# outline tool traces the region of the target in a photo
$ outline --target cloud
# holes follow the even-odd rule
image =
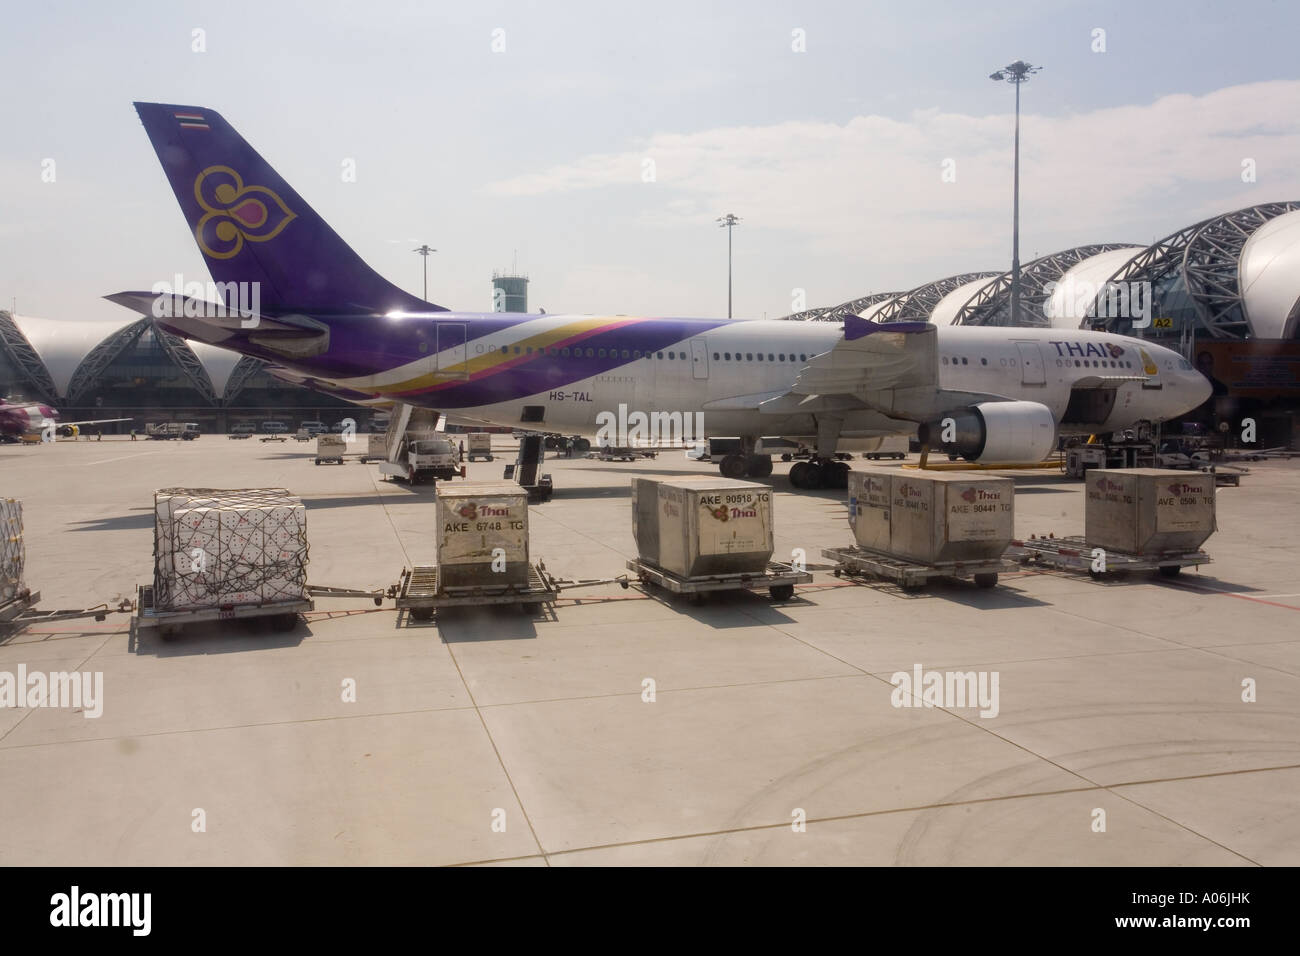
[[[637,207],[640,225],[671,227],[705,223],[727,209],[743,215],[748,227],[778,230],[801,238],[812,249],[843,251],[848,243],[891,259],[942,243],[947,253],[987,254],[992,234],[1002,246],[1010,221],[1012,116],[972,116],[929,109],[900,120],[872,114],[842,122],[793,122],[652,135],[621,152],[593,154],[486,186],[487,195],[516,199],[594,190],[627,191],[629,198],[657,196]],[[1300,196],[1300,175],[1293,160],[1300,152],[1300,81],[1275,81],[1229,87],[1200,96],[1175,93],[1144,105],[1125,105],[1062,117],[1022,113],[1021,225],[1037,242],[1069,244],[1107,240],[1149,241],[1151,228],[1175,228],[1201,217],[1261,202]],[[1242,182],[1243,161],[1254,160],[1258,182]],[[643,160],[654,160],[655,182],[643,182]],[[943,181],[945,167],[955,174],[952,182]]]

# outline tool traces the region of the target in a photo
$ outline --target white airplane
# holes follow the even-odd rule
[[[817,454],[791,468],[791,483],[800,488],[843,486],[848,466],[833,459],[840,441],[916,432],[925,444],[985,464],[1041,462],[1062,434],[1100,433],[1176,417],[1197,406],[1210,395],[1211,383],[1175,352],[1141,340],[1107,333],[1013,328],[935,327],[925,323],[876,324],[853,315],[838,323],[453,312],[411,296],[376,274],[214,110],[139,102],[137,110],[225,302],[215,303],[159,292],[123,292],[108,298],[153,317],[168,331],[272,362],[279,376],[368,406],[401,403],[438,410],[452,421],[610,438],[615,446],[649,440],[741,436],[744,451],[725,457],[719,468],[728,477],[767,477],[772,458],[760,453],[760,435],[779,436],[810,444]],[[234,298],[259,301],[256,313],[229,309]]]

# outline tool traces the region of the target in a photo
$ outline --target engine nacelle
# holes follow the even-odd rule
[[[1041,403],[1026,401],[982,403],[953,413],[936,422],[920,425],[918,437],[922,444],[961,456],[969,461],[984,463],[1035,463],[1041,461],[1053,450],[1056,440],[1056,423],[1051,410]]]

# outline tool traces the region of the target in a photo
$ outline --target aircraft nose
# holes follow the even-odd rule
[[[1198,407],[1210,398],[1213,391],[1213,385],[1205,375],[1195,370],[1190,373],[1190,387],[1191,393],[1194,397],[1193,408]]]

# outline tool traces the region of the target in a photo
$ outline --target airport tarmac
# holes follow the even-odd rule
[[[0,865],[454,864],[1293,865],[1300,863],[1300,545],[1300,461],[1256,463],[1240,487],[1219,489],[1219,530],[1204,546],[1215,562],[1170,581],[1149,575],[1103,581],[1058,572],[1018,572],[990,591],[950,582],[907,593],[890,584],[852,584],[821,570],[793,601],[775,606],[763,592],[714,596],[702,607],[608,584],[570,592],[545,617],[507,608],[467,609],[423,625],[364,601],[317,598],[316,610],[290,634],[236,624],[200,626],[168,644],[130,634],[128,616],[30,627],[0,642],[0,670],[102,672],[103,716],[49,708],[0,710]],[[49,609],[118,601],[152,578],[152,494],[157,487],[287,487],[306,500],[312,584],[372,588],[394,583],[404,565],[433,562],[434,487],[381,482],[376,465],[313,466],[313,446],[206,436],[192,443],[112,440],[0,447],[0,494],[24,501],[28,582]],[[673,452],[638,464],[547,459],[556,497],[530,510],[532,554],[561,577],[614,577],[634,555],[628,479],[637,474],[714,476],[716,469]],[[793,493],[779,461],[774,476],[777,559],[852,544],[842,491]],[[1045,471],[1016,473],[1017,533],[1083,533],[1082,484]],[[893,706],[892,673],[916,669],[998,674],[998,709]],[[496,461],[469,464],[470,478],[498,478],[515,453],[501,443]]]

